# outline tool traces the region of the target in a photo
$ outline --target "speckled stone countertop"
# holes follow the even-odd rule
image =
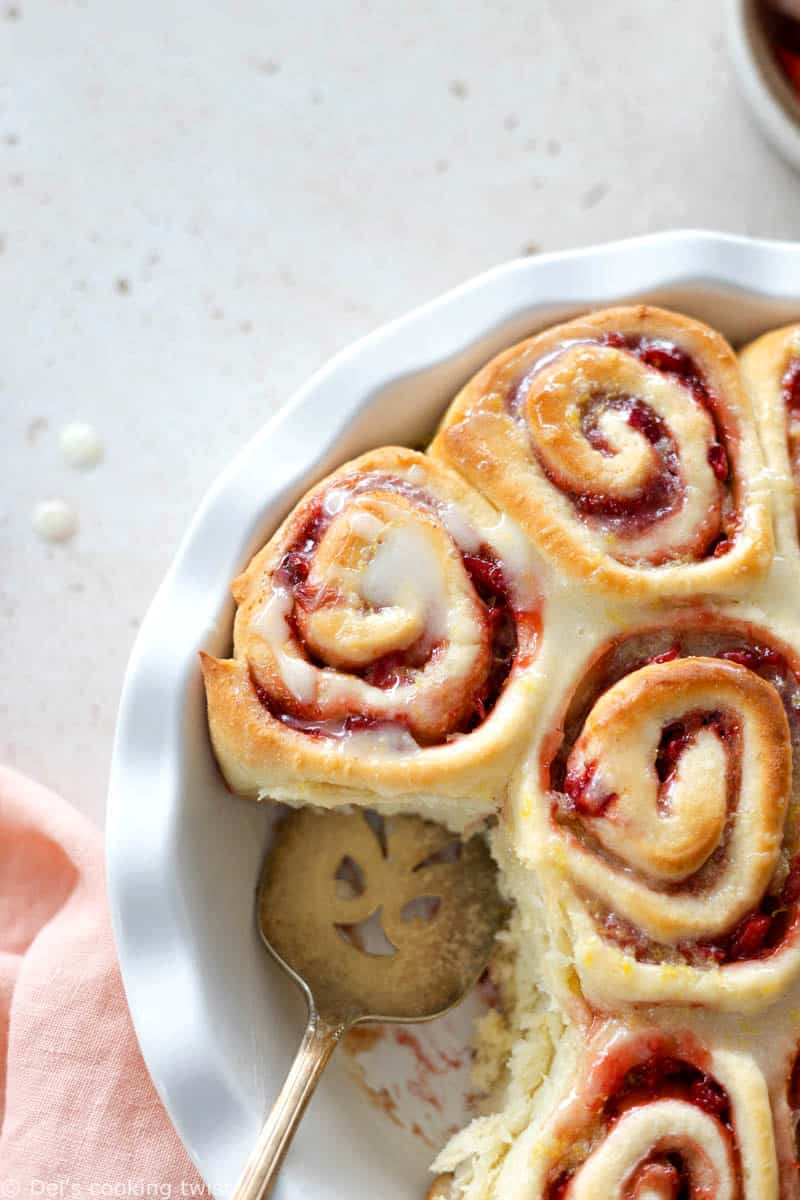
[[[203,491],[240,444],[334,351],[386,320],[493,264],[516,256],[665,228],[691,226],[790,238],[800,237],[800,183],[759,138],[736,91],[722,36],[723,0],[631,0],[474,3],[305,0],[289,5],[260,0],[176,0],[0,0],[0,277],[4,302],[0,341],[0,612],[0,759],[34,774],[101,822],[115,713],[124,666],[138,624]],[[59,431],[71,420],[89,421],[104,437],[105,460],[89,473],[69,468],[59,451]],[[49,496],[67,499],[79,513],[80,531],[64,545],[47,545],[32,532],[31,510]]]

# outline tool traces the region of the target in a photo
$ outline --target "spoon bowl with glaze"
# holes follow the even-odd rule
[[[260,1200],[270,1192],[294,1133],[323,1070],[344,1032],[363,1022],[418,1022],[433,1019],[454,1006],[474,985],[485,966],[508,910],[497,889],[496,869],[484,839],[479,834],[463,842],[438,824],[408,814],[383,819],[370,812],[318,812],[304,808],[287,815],[276,829],[257,892],[257,921],[264,945],[304,992],[308,1006],[308,1022],[298,1053],[239,1180],[232,1200]]]

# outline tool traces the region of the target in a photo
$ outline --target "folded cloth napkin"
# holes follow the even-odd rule
[[[105,886],[101,835],[89,822],[56,795],[11,770],[0,768],[0,1198],[54,1197],[58,1200],[80,1200],[84,1197],[201,1197],[207,1193],[169,1122],[144,1066],[126,1005],[111,930]]]

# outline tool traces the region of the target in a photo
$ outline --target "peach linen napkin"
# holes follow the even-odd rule
[[[169,1121],[144,1067],[125,1001],[110,924],[100,832],[59,797],[12,770],[0,767],[0,1200],[34,1197],[80,1200],[84,1197],[208,1197],[207,1193]]]

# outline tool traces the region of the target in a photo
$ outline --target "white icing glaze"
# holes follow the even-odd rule
[[[300,702],[308,703],[314,698],[316,687],[316,671],[312,664],[298,656],[279,650],[277,658],[283,679],[287,687]]]
[[[345,737],[336,739],[334,743],[338,748],[349,753],[353,751],[377,757],[419,753],[420,747],[411,734],[400,725],[387,724],[386,726],[376,729],[353,730],[348,732]]]
[[[446,503],[439,506],[438,510],[441,521],[461,550],[470,553],[476,552],[480,547],[482,539],[469,517],[461,507],[454,503]]]
[[[78,517],[74,509],[65,501],[58,499],[39,502],[33,510],[32,523],[34,530],[42,539],[52,542],[64,542],[73,537],[78,528]]]
[[[536,578],[534,552],[531,544],[520,528],[511,518],[503,513],[495,525],[488,530],[490,544],[497,552],[511,591],[512,601],[517,608],[524,609],[532,604],[536,596]]]
[[[66,425],[60,433],[60,444],[63,457],[69,465],[81,469],[88,469],[96,465],[102,460],[104,453],[103,443],[98,433],[91,425],[80,422],[73,422]]]
[[[261,610],[251,623],[251,629],[269,643],[277,646],[289,639],[289,631],[285,618],[291,613],[293,605],[293,598],[291,593],[288,589],[276,587]]]
[[[344,507],[350,494],[347,488],[332,488],[326,494],[322,506],[325,513],[329,516],[336,516]]]
[[[347,515],[348,524],[353,533],[367,542],[376,541],[386,527],[383,521],[373,514],[359,509],[355,504]]]
[[[272,646],[285,685],[300,702],[309,702],[314,698],[316,687],[316,672],[312,665],[296,654],[287,652],[286,647],[291,645],[291,632],[286,620],[293,607],[293,597],[288,589],[276,588],[252,623],[252,630]]]
[[[447,584],[442,565],[433,548],[423,534],[412,525],[405,524],[395,528],[384,527],[386,532],[362,576],[360,591],[365,600],[375,608],[399,605],[412,611],[422,608],[426,618],[431,639],[437,640],[444,636],[447,628]]]

